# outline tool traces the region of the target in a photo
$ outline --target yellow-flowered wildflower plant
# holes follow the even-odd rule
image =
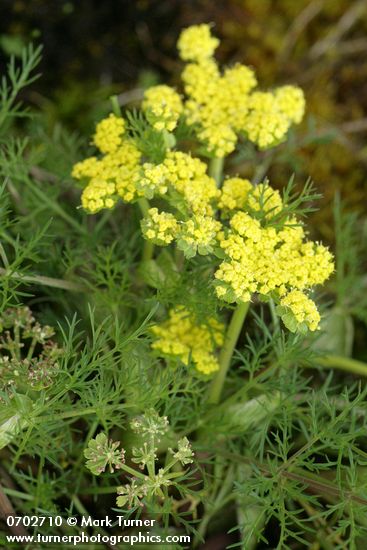
[[[85,184],[81,199],[82,205],[90,213],[114,207],[120,198],[125,203],[138,203],[144,214],[141,224],[143,238],[160,247],[175,246],[187,259],[209,256],[212,262],[209,272],[209,283],[220,303],[247,304],[256,294],[262,301],[273,300],[276,311],[291,332],[315,331],[319,327],[320,315],[309,294],[315,286],[324,283],[334,270],[332,254],[321,244],[308,239],[305,227],[289,207],[288,201],[266,181],[256,185],[239,176],[221,177],[223,159],[233,152],[239,142],[248,140],[260,149],[273,147],[284,141],[291,126],[300,123],[304,115],[305,101],[302,90],[296,86],[287,85],[267,91],[257,89],[257,80],[253,69],[239,63],[221,70],[213,56],[220,42],[212,34],[210,26],[203,23],[184,30],[178,40],[179,57],[186,63],[182,73],[183,87],[175,89],[165,85],[153,86],[145,91],[140,115],[128,113],[126,119],[118,113],[112,114],[97,124],[93,142],[99,153],[74,165],[73,176]],[[199,372],[209,374],[221,368],[216,351],[223,345],[224,327],[214,317],[200,322],[182,306],[175,306],[168,314],[167,320],[151,329],[154,339],[152,347],[166,357],[176,356],[185,364],[193,363]],[[182,128],[186,129],[186,138],[180,142]]]

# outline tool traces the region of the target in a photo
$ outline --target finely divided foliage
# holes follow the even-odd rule
[[[19,64],[13,59],[1,86],[0,135],[0,171],[3,178],[0,235],[2,291],[0,309],[0,439],[2,470],[1,500],[17,515],[75,515],[144,517],[156,519],[157,534],[190,532],[194,548],[217,533],[226,533],[226,547],[265,548],[363,549],[366,538],[367,484],[366,387],[327,370],[335,367],[365,377],[367,366],[349,358],[353,341],[353,318],[366,322],[365,279],[357,258],[363,256],[358,217],[344,213],[339,201],[335,202],[336,278],[333,255],[325,245],[311,239],[303,218],[314,209],[315,190],[310,182],[297,194],[292,176],[280,192],[265,179],[247,179],[232,171],[230,162],[246,144],[258,151],[287,146],[287,132],[304,118],[305,102],[301,88],[288,84],[269,91],[259,90],[254,69],[240,64],[220,69],[213,55],[219,43],[207,23],[183,29],[177,45],[183,63],[182,89],[161,84],[146,89],[140,109],[121,113],[115,97],[112,112],[98,122],[91,144],[93,155],[76,162],[86,150],[79,138],[59,129],[48,139],[41,116],[16,128],[13,118],[25,115],[16,94],[33,80],[40,52],[32,47],[25,50]],[[60,533],[78,533],[78,528],[60,528]],[[54,534],[56,530],[44,525],[42,534]],[[325,283],[323,301],[315,292]],[[254,173],[266,173],[262,166],[254,166]]]

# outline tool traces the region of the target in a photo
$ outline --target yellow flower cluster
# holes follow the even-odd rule
[[[290,121],[296,123],[296,124],[300,123],[303,117],[305,109],[305,99],[303,93],[301,89],[297,87],[288,85],[277,88],[275,91],[275,95],[279,109],[284,115],[288,117]]]
[[[215,61],[212,57],[215,48],[210,46],[210,27],[205,24],[184,29],[179,39],[178,46],[181,58],[185,61],[191,61],[185,68],[182,74],[187,99],[183,106],[188,124],[195,125],[198,139],[205,144],[209,152],[218,157],[224,157],[235,149],[239,133],[245,133],[249,139],[261,148],[267,148],[275,145],[284,138],[292,123],[299,123],[303,116],[305,104],[302,90],[294,86],[284,86],[272,92],[253,92],[257,82],[254,72],[250,67],[239,64],[226,69],[222,75]],[[201,51],[202,55],[197,54]]]
[[[210,26],[207,24],[199,24],[201,25],[192,26],[184,30],[181,34],[177,44],[180,54],[181,59],[189,61],[201,61],[211,57],[219,44],[219,40],[212,36],[210,30]]]
[[[206,216],[198,215],[191,218],[182,224],[177,240],[177,245],[179,249],[183,250],[186,258],[194,257],[198,253],[201,255],[206,255],[213,252],[213,247],[216,243],[216,237],[221,228],[221,223],[210,216]]]
[[[178,93],[173,89],[166,85],[158,85],[152,87],[145,91],[142,107],[146,115],[147,119],[154,128],[159,131],[166,130],[172,133],[183,110],[182,102]]]
[[[267,92],[255,92],[248,97],[248,114],[241,129],[246,133],[249,140],[257,144],[262,149],[274,146],[282,140],[288,131],[292,123],[298,123],[303,119],[305,101],[302,91],[298,88],[294,86],[286,86],[275,90],[275,93]]]
[[[75,179],[87,180],[87,185],[83,191],[81,199],[83,208],[94,214],[104,208],[111,208],[116,204],[118,197],[122,198],[125,202],[130,202],[134,200],[141,194],[137,189],[137,183],[140,173],[140,162],[141,154],[137,147],[132,139],[123,137],[119,140],[119,144],[115,149],[116,139],[111,140],[114,142],[113,148],[110,142],[110,152],[106,153],[102,158],[92,157],[86,159],[74,165],[72,175]],[[104,127],[102,122],[98,125],[96,135],[101,138],[101,132],[98,128]],[[103,143],[107,145],[107,139],[105,135]],[[110,122],[111,116],[106,121]]]
[[[190,359],[194,363],[198,371],[207,375],[219,369],[218,361],[215,355],[215,349],[223,344],[223,337],[224,329],[223,325],[213,318],[208,319],[205,323],[199,324],[193,315],[188,312],[184,307],[180,306],[174,310],[170,310],[168,319],[164,322],[152,328],[152,332],[156,339],[151,346],[164,355],[178,357],[185,365],[189,365]]]
[[[218,79],[220,76],[219,69],[214,59],[208,59],[199,63],[191,63],[187,64],[183,71],[181,76],[184,84],[184,88],[188,98],[184,105],[187,121],[191,124],[200,122],[200,111],[198,106],[205,105],[208,97],[213,98],[217,90]]]
[[[146,239],[151,241],[158,245],[163,246],[170,244],[176,236],[179,226],[177,220],[171,213],[163,212],[159,212],[157,208],[151,208],[148,212],[148,216],[141,221],[141,226],[143,235]]]
[[[72,172],[72,176],[76,179],[80,179],[91,178],[99,176],[102,176],[102,167],[100,161],[94,155],[81,161],[77,163],[73,166]]]
[[[217,187],[214,179],[209,177],[206,173],[207,165],[198,159],[188,154],[178,151],[169,151],[165,159],[161,164],[155,165],[146,162],[143,166],[143,174],[139,184],[139,189],[144,193],[147,198],[152,198],[156,195],[165,195],[169,191],[178,194],[184,199],[186,207],[196,214],[213,214],[212,202],[219,196],[220,192]]]
[[[167,170],[164,163],[156,165],[151,163],[144,163],[142,167],[142,174],[138,184],[138,187],[144,196],[150,199],[157,195],[165,195],[168,190]]]
[[[252,217],[246,212],[241,211],[234,214],[230,221],[230,225],[237,234],[241,237],[250,238],[254,242],[259,242],[262,237],[262,231],[260,222]]]
[[[81,199],[83,208],[93,213],[94,213],[104,208],[113,208],[117,201],[116,192],[116,187],[114,183],[110,183],[102,178],[93,178],[90,184],[83,191]]]
[[[221,228],[221,223],[214,218],[214,202],[220,195],[215,180],[206,174],[207,165],[198,159],[180,151],[169,151],[165,159],[161,164],[155,165],[149,163],[143,164],[143,174],[138,185],[140,190],[149,198],[159,195],[164,197],[176,207],[179,212],[186,218],[176,226],[170,217],[172,223],[167,227],[164,240],[166,245],[176,238],[178,247],[182,250],[187,258],[191,258],[198,253],[202,255],[211,253],[216,242],[216,237]],[[148,225],[145,220],[143,235],[147,239],[157,243],[157,236],[151,225],[151,219]]]
[[[320,321],[320,316],[315,303],[300,290],[292,290],[280,299],[280,306],[278,306],[277,310],[280,314],[285,325],[291,332],[309,330],[314,331],[318,328]]]
[[[122,136],[125,132],[125,123],[123,119],[111,113],[108,118],[102,120],[96,127],[96,131],[93,138],[93,141],[97,148],[103,153],[114,153],[122,143]]]
[[[315,285],[323,283],[334,270],[332,254],[323,245],[306,240],[304,231],[295,218],[290,218],[285,226],[279,229],[269,225],[261,225],[261,221],[251,215],[251,211],[262,208],[266,212],[274,212],[281,207],[281,199],[277,192],[266,185],[260,193],[255,189],[247,195],[247,213],[245,206],[241,211],[234,212],[230,220],[230,228],[218,233],[218,238],[225,257],[215,274],[216,284],[216,292],[219,298],[229,301],[249,301],[254,292],[264,295],[271,295],[277,300],[287,300],[280,304],[289,308],[288,313],[297,312],[297,322],[304,322],[312,331],[317,328],[319,317],[313,311],[313,303],[303,292]],[[302,305],[304,305],[304,318],[301,319]],[[265,203],[265,208],[262,202],[264,197],[269,199]],[[258,204],[254,204],[257,198]],[[265,209],[268,203],[269,209]]]
[[[170,244],[176,238],[178,248],[183,251],[186,258],[193,258],[196,254],[205,255],[213,252],[213,249],[216,244],[216,237],[222,226],[220,222],[216,220],[211,216],[195,215],[185,221],[178,221],[173,214],[165,212],[159,212],[157,208],[153,208],[148,211],[148,216],[144,217],[141,223],[143,237],[158,245],[163,246]]]
[[[244,101],[252,87],[256,85],[256,81],[253,71],[246,67],[239,65],[225,71],[222,77],[214,60],[210,59],[200,63],[194,63],[188,64],[182,74],[182,78],[188,99],[185,104],[185,112],[188,124],[198,125],[197,136],[206,146],[208,151],[219,157],[224,157],[234,150],[237,140],[236,131],[247,112],[246,102]]]
[[[238,177],[231,177],[233,178],[228,178],[224,181],[223,186],[221,190],[221,194],[218,203],[218,208],[229,211],[243,208],[246,204],[248,193],[254,188],[249,180]]]
[[[181,34],[178,41],[178,48],[182,59],[187,62],[182,77],[187,98],[183,103],[180,95],[171,87],[164,85],[154,86],[145,91],[142,107],[148,121],[157,131],[173,131],[181,114],[185,115],[188,124],[193,125],[198,138],[214,156],[223,157],[234,151],[239,134],[244,133],[261,147],[267,147],[275,144],[284,137],[291,124],[301,122],[304,110],[304,98],[301,90],[293,86],[283,86],[271,92],[253,91],[257,84],[254,70],[239,63],[221,73],[212,55],[219,43],[218,39],[212,36],[210,27],[207,23],[187,28]],[[175,192],[182,205],[175,204],[179,210],[188,209],[192,215],[210,216],[214,214],[213,204],[219,199],[219,207],[228,212],[240,205],[247,196],[249,183],[242,184],[240,178],[230,178],[224,185],[222,192],[217,189],[214,179],[206,174],[206,164],[186,153],[167,150],[164,161],[157,165],[146,162],[141,166],[141,153],[133,139],[127,136],[126,123],[122,117],[111,114],[97,124],[93,142],[102,154],[102,158],[94,156],[74,165],[73,176],[78,179],[87,180],[87,185],[83,192],[81,201],[84,208],[93,213],[103,208],[112,208],[120,197],[126,202],[135,201],[139,196],[170,195],[171,203]]]

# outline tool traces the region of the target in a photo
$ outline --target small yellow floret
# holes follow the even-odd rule
[[[189,64],[185,69],[182,76],[185,86],[185,90],[189,98],[185,104],[185,111],[186,119],[189,125],[197,125],[196,130],[198,139],[204,143],[208,151],[218,157],[223,157],[234,151],[237,140],[237,136],[232,127],[234,120],[238,121],[239,114],[246,101],[242,93],[250,84],[243,83],[242,89],[234,75],[228,74],[228,78],[221,77],[217,66],[212,59],[196,64]],[[241,104],[241,109],[237,103],[236,98]],[[248,112],[246,107],[244,112]]]
[[[217,296],[222,299],[229,302],[247,302],[251,300],[251,293],[257,290],[257,286],[254,278],[254,274],[249,271],[244,273],[241,262],[233,261],[228,262],[222,262],[215,274],[215,278],[217,279],[216,290]]]
[[[162,164],[155,165],[150,163],[144,163],[142,167],[143,172],[138,184],[139,188],[144,194],[147,198],[151,199],[156,194],[164,195],[167,191],[168,187],[167,180],[167,176],[168,174],[166,166]]]
[[[248,112],[247,116],[238,118],[239,122],[238,128],[246,132],[249,140],[255,143],[261,148],[266,148],[271,147],[283,140],[292,123],[299,123],[303,118],[305,107],[305,101],[303,92],[299,87],[288,85],[277,88],[274,92],[263,92],[255,91],[248,97],[247,108]]]
[[[257,85],[257,80],[254,71],[249,67],[238,63],[233,67],[226,69],[220,84],[221,104],[225,110],[228,118],[227,120],[236,131],[240,130],[243,126],[249,108],[248,103],[249,93]]]
[[[151,198],[156,195],[165,195],[170,190],[178,193],[183,196],[187,205],[192,212],[196,214],[213,214],[212,203],[220,194],[214,179],[209,177],[206,173],[207,165],[199,159],[188,154],[178,151],[169,151],[165,159],[161,164],[155,165],[148,163],[143,164],[143,173],[138,185],[139,189],[144,193],[147,198]]]
[[[82,206],[87,210],[93,214],[103,208],[112,208],[116,202],[119,195],[125,202],[130,202],[143,195],[137,187],[140,174],[139,164],[140,166],[141,153],[132,139],[117,136],[114,147],[109,147],[110,150],[99,159],[96,157],[90,157],[74,165],[72,173],[73,177],[80,179],[85,178],[89,180],[82,196]],[[99,137],[102,141],[102,135],[106,128],[106,124],[102,121],[99,126]],[[108,124],[123,120],[115,117],[113,122],[111,118],[106,119]],[[102,133],[101,126],[105,128]]]
[[[101,163],[104,169],[104,175],[115,182],[117,194],[121,197],[124,202],[131,202],[143,195],[137,187],[140,175],[140,163],[141,153],[138,149],[134,141],[130,139],[123,139],[119,148],[113,153],[107,154],[102,158]]]
[[[93,138],[94,143],[102,153],[111,153],[115,152],[122,142],[122,136],[125,131],[125,123],[124,119],[111,113],[108,117],[99,122],[96,127],[96,131]]]
[[[225,85],[228,87],[236,94],[243,97],[251,91],[257,84],[257,80],[254,71],[249,67],[238,63],[232,67],[228,68],[224,71],[223,80]]]
[[[173,89],[166,85],[159,85],[150,88],[145,91],[142,106],[147,118],[154,128],[159,131],[166,130],[172,133],[183,110],[182,102],[178,93]]]
[[[209,375],[217,371],[219,367],[218,364],[218,360],[216,356],[208,351],[200,347],[199,349],[193,349],[192,354],[192,360],[196,367],[198,371],[206,375]]]
[[[237,137],[235,133],[228,124],[216,124],[215,120],[209,121],[202,120],[202,130],[198,132],[198,138],[206,144],[208,152],[212,153],[219,158],[223,158],[235,150],[235,148],[237,141]]]
[[[222,158],[234,151],[238,138],[237,133],[243,128],[248,112],[248,100],[250,92],[256,84],[256,78],[252,69],[238,63],[233,67],[227,68],[222,77],[214,59],[209,55],[204,55],[202,50],[200,55],[181,56],[186,60],[197,61],[187,65],[182,74],[185,90],[188,98],[184,106],[184,114],[189,125],[195,125],[195,131],[198,138],[206,147],[207,151],[217,157]],[[195,43],[192,39],[199,28],[205,29],[209,37],[209,26],[202,25],[184,31],[185,41],[190,35],[190,42],[186,43],[191,47]]]
[[[214,179],[205,174],[194,179],[192,179],[185,181],[181,181],[179,186],[176,183],[176,190],[182,194],[188,206],[192,212],[197,215],[213,215],[213,211],[212,202],[219,196],[220,192]]]
[[[200,61],[211,57],[219,44],[219,40],[211,35],[210,25],[206,24],[201,24],[189,27],[183,30],[180,35],[177,45],[181,59],[187,61]]]

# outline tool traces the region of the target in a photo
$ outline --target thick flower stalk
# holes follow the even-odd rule
[[[178,49],[182,60],[186,63],[182,75],[182,91],[163,85],[151,87],[144,94],[141,115],[136,118],[111,115],[98,124],[92,141],[101,153],[75,164],[73,176],[86,184],[82,194],[82,206],[91,213],[114,207],[118,200],[130,203],[145,199],[154,203],[145,209],[141,225],[143,238],[158,246],[177,247],[187,259],[209,256],[212,268],[207,271],[208,281],[220,304],[239,304],[224,339],[224,328],[216,318],[197,320],[193,313],[178,305],[172,308],[166,320],[153,328],[153,348],[166,358],[179,358],[184,365],[194,364],[199,372],[207,375],[219,370],[212,400],[217,400],[250,302],[255,294],[263,301],[272,300],[286,327],[293,332],[315,331],[319,327],[320,315],[310,296],[314,287],[324,283],[334,270],[332,254],[322,244],[309,240],[306,229],[283,196],[266,181],[256,185],[238,176],[223,177],[224,158],[234,151],[239,141],[248,140],[260,149],[273,147],[284,141],[291,126],[300,122],[304,114],[305,102],[302,90],[296,86],[286,85],[269,91],[257,90],[257,78],[252,68],[239,64],[220,70],[213,56],[219,42],[211,33],[210,25],[203,24],[184,29],[178,41]],[[174,133],[178,127],[190,128],[191,150],[180,150],[180,132]],[[203,153],[211,158],[210,166],[196,155]]]

